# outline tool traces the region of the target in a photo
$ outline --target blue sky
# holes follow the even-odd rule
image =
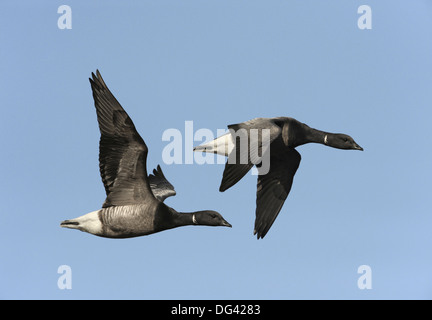
[[[41,3],[30,1],[2,1],[0,8],[0,47],[1,166],[0,299],[41,299],[432,299],[432,222],[430,192],[432,185],[430,123],[432,116],[432,2],[426,1],[173,1],[52,1]],[[160,164],[178,194],[165,202],[179,211],[218,210],[234,228],[184,227],[134,239],[112,240],[58,227],[60,222],[100,208],[106,196],[98,171],[98,128],[88,77],[99,68],[108,86],[129,114],[149,147],[148,171]],[[313,144],[298,147],[302,160],[290,194],[282,210],[266,237],[259,241],[252,235],[255,212],[256,176],[248,175],[225,193],[218,192],[224,165],[163,164],[162,152],[168,142],[162,140],[163,131],[173,127],[184,133],[185,121],[193,121],[194,129],[207,128],[214,131],[255,117],[291,116],[319,130],[350,134],[366,151],[344,151]],[[372,30],[359,30],[357,8],[365,3],[372,9]],[[72,29],[59,30],[57,8],[66,3],[72,10]],[[357,269],[364,264],[372,269],[372,289],[359,290]],[[57,287],[60,265],[69,265],[72,271],[72,290]]]

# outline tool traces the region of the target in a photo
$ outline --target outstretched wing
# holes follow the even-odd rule
[[[99,148],[99,164],[101,177],[106,191],[107,197],[103,205],[105,207],[135,204],[140,203],[153,196],[147,179],[146,164],[148,149],[145,143],[136,130],[132,121],[128,115],[107,87],[98,70],[97,70],[90,80],[99,127],[101,135]]]
[[[301,160],[301,156],[294,148],[286,147],[283,151],[276,153],[270,154],[270,169],[267,174],[258,176],[256,206],[256,216],[254,232],[258,239],[263,238],[269,230],[279,213],[291,189],[294,176],[299,166]]]
[[[248,149],[248,137],[244,136],[245,140],[241,141],[244,137],[237,137],[236,141],[234,141],[234,147],[228,157],[225,167],[219,191],[223,192],[238,182],[253,166]],[[245,146],[244,141],[246,141],[246,145]]]
[[[151,190],[156,198],[157,199],[162,202],[168,197],[176,195],[176,191],[175,191],[173,186],[165,177],[160,166],[158,164],[157,169],[153,169],[153,174],[148,175],[148,179],[150,184]]]

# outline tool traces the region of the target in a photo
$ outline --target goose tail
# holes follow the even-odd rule
[[[196,147],[194,147],[193,151],[198,152],[202,152],[213,153],[225,156],[228,156],[233,149],[234,147],[231,134],[230,132],[227,133],[209,142],[207,142]]]

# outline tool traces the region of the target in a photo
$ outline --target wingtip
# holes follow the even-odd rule
[[[254,237],[256,234],[257,240],[262,239],[264,238],[267,232],[264,232],[258,231],[255,229],[254,229],[253,233]]]
[[[226,191],[228,188],[225,187],[227,186],[222,185],[219,187],[219,191],[222,192]]]
[[[104,81],[101,75],[101,74],[97,68],[96,72],[97,78],[101,80],[100,81],[104,84]]]
[[[94,72],[91,73],[91,78],[89,78],[89,82],[90,82],[92,88],[96,87],[97,85],[97,78]]]
[[[89,80],[95,82],[99,81],[103,83],[103,79],[98,69],[96,69],[96,73],[92,72],[91,74],[92,78],[88,78],[91,79]]]
[[[100,71],[99,73],[99,69],[96,69],[96,73],[92,72],[92,78],[89,78],[91,84],[92,90],[109,90],[102,77]]]
[[[159,164],[158,164],[156,168],[153,170],[153,174],[154,172],[155,176],[158,175],[166,179],[166,177],[165,177],[163,172]]]
[[[223,176],[219,189],[220,192],[223,192],[230,188],[232,185],[232,183],[224,177]]]
[[[258,233],[257,236],[257,240],[263,239],[264,237],[264,235]]]

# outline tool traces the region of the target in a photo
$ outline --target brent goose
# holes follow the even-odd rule
[[[299,166],[301,157],[295,147],[308,143],[318,143],[328,146],[341,149],[364,150],[349,135],[330,133],[314,129],[292,118],[286,117],[278,117],[276,118],[257,118],[241,123],[228,126],[229,132],[209,142],[194,148],[194,151],[208,152],[228,156],[219,190],[223,192],[238,182],[255,164],[258,169],[257,196],[256,201],[256,217],[254,231],[258,239],[264,238],[280,211],[290,191],[294,176]],[[266,170],[259,172],[267,155],[268,165]],[[243,149],[242,136],[241,132],[246,138],[246,146],[250,146],[250,153],[247,147]],[[267,140],[264,140],[264,129],[267,129]],[[255,145],[255,156],[251,156]],[[250,134],[255,129],[256,134]],[[261,154],[260,158],[256,157]]]
[[[102,208],[79,217],[61,222],[61,226],[86,232],[102,237],[115,238],[126,238],[147,235],[177,227],[189,225],[224,226],[232,227],[218,212],[208,210],[186,213],[180,213],[163,203],[166,198],[175,194],[174,188],[166,179],[160,167],[153,171],[153,175],[147,177],[146,162],[148,151],[146,144],[136,130],[133,122],[105,84],[98,70],[90,80],[101,135],[99,146],[99,162],[100,172],[107,196]]]

